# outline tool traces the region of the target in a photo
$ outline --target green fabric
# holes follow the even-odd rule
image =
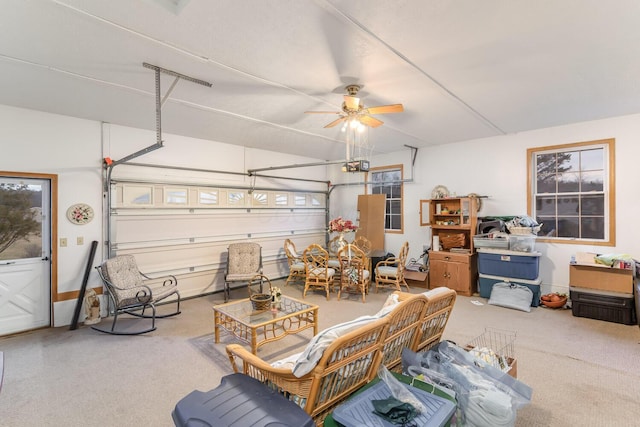
[[[417,413],[416,409],[411,404],[403,402],[393,397],[388,397],[390,398],[379,400],[371,400],[375,410],[373,413],[393,424],[404,425],[416,417]]]

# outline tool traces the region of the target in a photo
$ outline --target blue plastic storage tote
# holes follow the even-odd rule
[[[541,254],[538,252],[531,252],[529,253],[505,250],[487,249],[481,248],[477,250],[478,254],[478,270],[480,274],[529,280],[534,280],[538,278],[539,274],[539,259]]]

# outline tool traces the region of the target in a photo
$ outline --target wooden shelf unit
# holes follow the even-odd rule
[[[473,237],[476,233],[477,223],[477,199],[472,197],[460,197],[458,198],[434,199],[427,201],[421,201],[421,207],[428,205],[429,213],[429,224],[432,229],[432,236],[438,236],[441,243],[449,239],[464,236],[464,242],[460,247],[468,252],[451,252],[449,248],[439,251],[429,250],[430,269],[429,274],[429,286],[433,288],[441,286],[445,286],[456,291],[461,295],[470,296],[477,292],[477,267],[476,256],[473,245]]]

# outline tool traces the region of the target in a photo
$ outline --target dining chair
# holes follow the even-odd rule
[[[326,292],[327,300],[329,300],[329,294],[336,272],[334,268],[329,267],[329,252],[317,244],[312,244],[303,251],[303,261],[305,265],[305,287],[303,293],[303,298],[306,297],[307,290],[314,288],[322,289]]]
[[[286,239],[284,242],[284,248],[287,259],[289,271],[288,277],[285,283],[285,286],[291,282],[295,282],[299,280],[304,280],[306,276],[305,269],[305,265],[302,258],[302,255],[298,253],[296,247],[294,243],[291,239]]]
[[[366,301],[366,295],[370,282],[370,278],[371,274],[368,268],[369,263],[368,258],[362,250],[354,244],[348,244],[338,251],[338,258],[341,267],[340,286],[338,293],[338,300],[340,300],[342,292],[356,293],[361,294],[363,303]]]
[[[357,247],[363,251],[368,260],[367,270],[372,271],[372,266],[371,251],[372,245],[371,241],[364,236],[360,235],[355,238],[353,242]]]
[[[405,242],[402,246],[397,256],[388,258],[377,263],[375,270],[376,293],[380,287],[381,288],[391,287],[401,292],[401,285],[404,285],[409,291],[409,287],[406,282],[404,277],[409,247],[408,242]]]

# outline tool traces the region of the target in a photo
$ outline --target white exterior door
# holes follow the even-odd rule
[[[48,180],[0,176],[0,336],[24,331],[50,325],[51,287],[50,234],[50,184]]]

